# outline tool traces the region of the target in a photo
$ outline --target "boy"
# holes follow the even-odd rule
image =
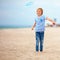
[[[43,9],[42,8],[38,8],[37,11],[37,19],[36,17],[35,22],[32,28],[33,31],[34,27],[35,27],[36,39],[36,51],[39,52],[39,42],[40,44],[40,52],[44,51],[43,50],[43,44],[44,36],[45,24],[45,20],[47,20],[53,23],[54,25],[55,23],[55,22],[49,18],[44,16],[43,13]]]

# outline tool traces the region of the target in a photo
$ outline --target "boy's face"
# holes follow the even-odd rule
[[[41,10],[39,8],[37,11],[37,15],[40,16],[41,16]]]

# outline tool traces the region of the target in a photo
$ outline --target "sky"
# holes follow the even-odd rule
[[[25,25],[29,26],[27,25],[33,25],[35,17],[36,17],[36,9],[40,7],[43,8],[44,12],[44,15],[49,17],[50,18],[54,20],[55,19],[57,19],[57,23],[60,23],[60,13],[59,15],[60,11],[60,0],[0,0],[0,26],[13,26],[11,25],[16,26],[27,26]],[[45,22],[48,23],[50,22]]]

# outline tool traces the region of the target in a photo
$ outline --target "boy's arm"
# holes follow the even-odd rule
[[[32,27],[32,30],[34,30],[35,25],[36,27],[36,21]]]
[[[56,23],[56,22],[51,19],[47,17],[46,16],[46,20],[47,20],[53,23],[54,26]]]

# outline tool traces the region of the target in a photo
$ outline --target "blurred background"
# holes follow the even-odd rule
[[[10,28],[15,28],[20,27],[18,28],[23,27],[31,27],[33,25],[35,17],[36,17],[36,9],[40,7],[43,8],[44,12],[44,15],[47,16],[52,19],[56,21],[57,25],[60,25],[60,13],[59,15],[60,11],[60,0],[0,0],[0,28],[7,28],[12,27]],[[45,23],[46,26],[52,24],[50,22],[46,21],[46,25]]]

